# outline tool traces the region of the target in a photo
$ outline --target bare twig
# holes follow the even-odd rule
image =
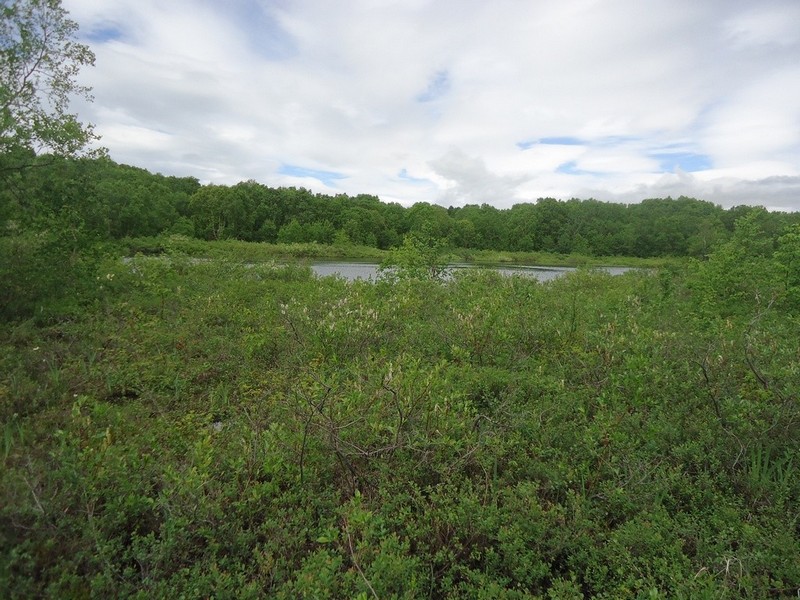
[[[343,522],[347,539],[350,556],[353,563],[362,579],[371,592],[374,598],[378,599],[379,598],[376,592],[370,582],[365,575],[357,560],[353,546],[352,538],[348,526],[346,517]]]
[[[720,407],[718,395],[713,390],[713,386],[708,369],[707,355],[700,361],[698,363],[705,381],[709,398],[719,421],[724,424],[725,420]]]
[[[28,480],[27,477],[22,477],[28,487],[31,493],[35,503],[39,511],[43,515],[45,515],[45,510],[42,505],[34,488]]]

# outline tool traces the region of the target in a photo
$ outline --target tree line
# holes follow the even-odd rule
[[[409,207],[381,201],[376,195],[321,194],[294,187],[271,187],[252,180],[230,185],[203,185],[194,177],[165,176],[103,158],[61,158],[48,155],[31,158],[32,166],[23,170],[13,170],[5,177],[7,185],[2,193],[4,233],[38,228],[45,219],[70,220],[92,236],[107,240],[175,233],[206,240],[234,239],[270,243],[352,244],[387,249],[400,246],[405,235],[422,231],[452,247],[481,250],[543,252],[597,256],[629,256],[644,257],[685,256],[704,257],[717,244],[731,237],[735,221],[753,211],[760,211],[759,224],[767,236],[775,240],[786,228],[800,221],[798,213],[771,213],[748,205],[725,209],[710,202],[687,197],[646,199],[633,205],[586,199],[557,200],[549,197],[500,209],[488,204],[445,207],[420,201]]]

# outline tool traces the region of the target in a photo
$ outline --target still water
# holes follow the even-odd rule
[[[318,262],[310,265],[316,276],[327,276],[334,275],[342,277],[348,280],[363,279],[375,279],[378,275],[378,265],[373,263],[341,262]],[[521,275],[535,278],[541,281],[550,280],[577,269],[570,267],[551,267],[515,265],[511,266],[478,266],[466,264],[452,264],[447,267],[452,270],[478,268],[484,268],[491,269],[505,275]],[[630,268],[624,267],[599,267],[615,276],[626,272]]]

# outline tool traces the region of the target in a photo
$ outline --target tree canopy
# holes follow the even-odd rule
[[[70,19],[60,0],[10,0],[3,3],[0,13],[0,152],[7,161],[11,155],[29,156],[33,153],[46,152],[61,155],[76,155],[82,153],[96,137],[92,125],[82,124],[76,115],[69,112],[70,101],[75,98],[91,99],[90,88],[78,83],[77,76],[82,67],[94,64],[95,56],[87,46],[75,40],[79,25]]]

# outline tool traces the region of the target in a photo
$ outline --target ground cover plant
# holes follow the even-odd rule
[[[616,276],[585,269],[548,283],[476,269],[443,277],[438,261],[413,239],[389,256],[386,275],[375,283],[314,277],[307,267],[224,259],[198,261],[171,247],[156,256],[95,255],[72,303],[38,311],[33,319],[5,320],[0,337],[0,458],[0,586],[9,597],[546,598],[794,598],[800,585],[800,442],[797,229],[786,232],[773,253],[751,216],[704,261]]]

